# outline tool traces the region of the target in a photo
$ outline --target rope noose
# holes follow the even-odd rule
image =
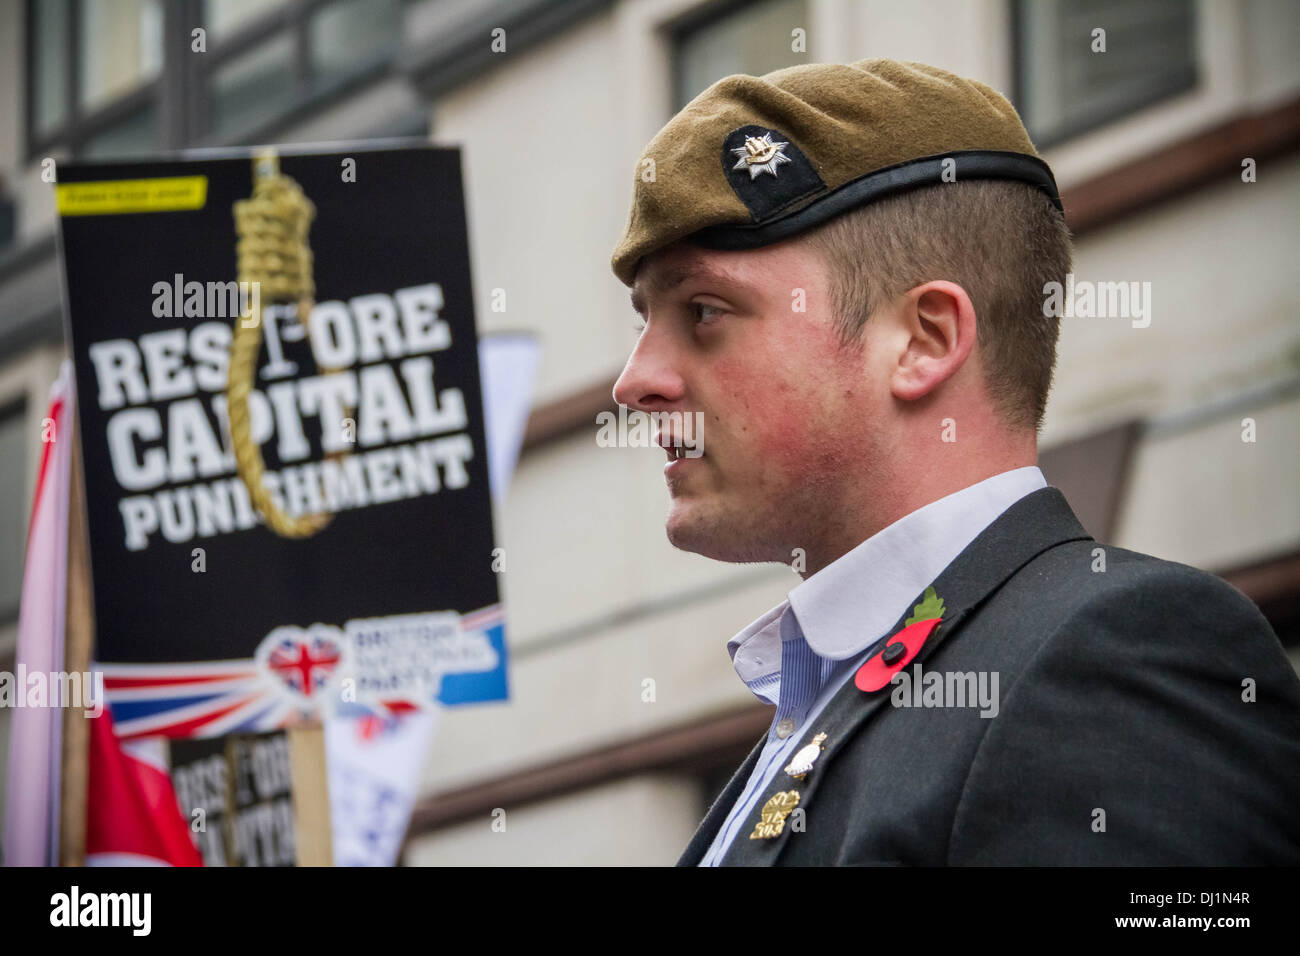
[[[290,538],[307,538],[326,528],[334,516],[327,511],[293,517],[280,508],[262,482],[266,467],[260,447],[253,441],[248,399],[255,382],[258,355],[261,349],[265,306],[272,303],[296,302],[298,321],[311,332],[308,319],[315,295],[311,253],[307,236],[316,209],[293,179],[280,173],[276,155],[268,153],[253,158],[254,188],[252,198],[234,203],[239,283],[260,283],[259,312],[247,326],[242,316],[236,316],[231,346],[227,404],[232,445],[239,474],[254,506],[274,534]],[[325,456],[335,460],[346,457],[346,451]],[[339,370],[321,368],[322,375]]]

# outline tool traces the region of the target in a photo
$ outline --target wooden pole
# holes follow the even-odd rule
[[[297,864],[301,866],[332,866],[332,850],[331,822],[323,727],[320,723],[307,723],[289,727],[287,731],[289,741]]]
[[[72,426],[56,439],[72,441],[70,470],[67,557],[67,585],[65,627],[64,672],[89,672],[95,627],[87,524],[85,487],[79,438],[79,424],[74,413]],[[63,708],[60,790],[60,818],[59,863],[65,866],[83,866],[85,861],[87,805],[89,726],[83,708],[72,706]]]

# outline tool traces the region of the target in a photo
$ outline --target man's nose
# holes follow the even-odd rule
[[[650,411],[681,400],[684,394],[684,384],[670,351],[661,340],[651,337],[647,329],[637,344],[613,388],[613,397],[618,404],[645,411]]]

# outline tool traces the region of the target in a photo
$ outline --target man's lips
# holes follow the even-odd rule
[[[704,456],[704,449],[697,443],[684,441],[678,436],[665,433],[656,437],[656,443],[664,448],[669,462],[691,459],[697,459]]]
[[[674,446],[665,448],[669,461],[680,460],[697,459],[704,456],[703,450],[698,448],[692,448],[688,446]]]
[[[684,472],[684,470],[688,470],[700,467],[695,463],[700,459],[696,458],[681,457],[679,458],[671,458],[664,467],[664,472],[665,478],[671,480]]]

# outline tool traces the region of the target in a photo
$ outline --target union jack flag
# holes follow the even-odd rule
[[[331,672],[338,664],[342,654],[333,640],[315,634],[307,642],[286,637],[273,649],[268,659],[268,666],[293,690],[306,696],[310,696],[327,683]]]

